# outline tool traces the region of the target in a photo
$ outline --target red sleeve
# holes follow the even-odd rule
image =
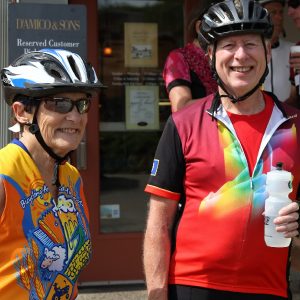
[[[167,89],[170,84],[176,80],[181,80],[186,81],[190,83],[191,82],[189,66],[188,65],[179,49],[177,49],[170,52],[170,53],[166,60],[163,72],[163,78]]]

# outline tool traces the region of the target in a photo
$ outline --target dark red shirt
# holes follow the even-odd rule
[[[163,76],[168,93],[174,86],[186,86],[190,87],[192,95],[192,99],[198,99],[215,92],[217,89],[217,84],[213,78],[208,59],[203,49],[192,43],[188,43],[185,47],[176,49],[171,52],[170,53],[166,60],[163,72]]]

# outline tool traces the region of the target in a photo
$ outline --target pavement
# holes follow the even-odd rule
[[[76,300],[147,300],[147,294],[146,289],[144,285],[140,284],[141,285],[131,285],[109,286],[83,287],[79,287],[79,295]],[[293,274],[291,282],[291,287],[293,294],[293,300],[300,300],[300,285],[299,274],[297,271],[297,274]]]
[[[290,281],[290,285],[293,296],[293,300],[300,300],[300,272],[298,272],[291,270]]]
[[[76,300],[147,300],[147,294],[145,286],[141,284],[142,285],[134,285],[112,286],[86,287],[79,287],[79,295]]]

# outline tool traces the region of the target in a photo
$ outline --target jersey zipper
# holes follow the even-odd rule
[[[251,190],[254,190],[253,178],[253,174],[254,174],[260,157],[261,157],[263,151],[268,144],[268,143],[276,130],[284,123],[291,119],[293,117],[282,118],[273,126],[271,131],[268,134],[268,138],[265,137],[265,133],[262,139],[260,147],[258,153],[255,165],[254,166],[252,173],[250,177],[249,166],[249,164],[246,157],[245,153],[239,139],[238,138],[236,134],[233,126],[231,122],[226,122],[228,121],[226,119],[215,116],[216,119],[220,122],[232,133],[235,138],[239,143],[240,149],[243,154],[245,160],[247,165],[249,177],[250,187]],[[207,111],[211,116],[211,112]],[[228,116],[229,121],[230,121],[229,117]]]

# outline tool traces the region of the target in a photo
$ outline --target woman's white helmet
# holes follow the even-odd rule
[[[58,49],[43,49],[41,50],[24,54],[18,58],[9,66],[1,70],[1,78],[4,89],[4,96],[6,101],[10,106],[14,101],[17,96],[26,96],[36,98],[55,94],[63,92],[82,92],[91,93],[105,87],[98,79],[94,68],[83,60],[78,54],[66,50]]]

